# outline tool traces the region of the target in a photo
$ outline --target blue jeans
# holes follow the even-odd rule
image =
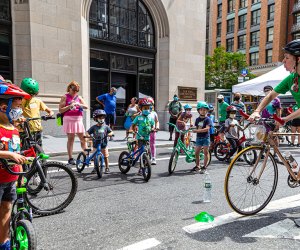
[[[208,137],[203,138],[197,137],[196,140],[196,146],[209,146],[210,144],[210,138]]]

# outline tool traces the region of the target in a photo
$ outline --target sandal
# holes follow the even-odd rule
[[[196,165],[193,169],[192,167],[192,171],[198,171],[196,172],[200,171],[201,168],[197,166]]]

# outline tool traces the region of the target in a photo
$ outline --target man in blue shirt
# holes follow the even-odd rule
[[[110,92],[96,97],[96,101],[100,103],[103,107],[103,108],[106,113],[105,122],[113,131],[113,126],[115,125],[116,115],[116,104],[117,100],[116,95],[117,89],[114,87],[113,86],[110,90]]]

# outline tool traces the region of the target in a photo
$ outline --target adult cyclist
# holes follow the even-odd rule
[[[264,98],[261,102],[257,108],[251,115],[249,118],[250,122],[257,118],[260,118],[260,112],[275,98],[280,94],[284,94],[289,91],[290,91],[298,106],[300,105],[300,91],[299,87],[300,65],[300,39],[298,39],[290,42],[283,48],[284,52],[284,57],[283,62],[285,69],[291,73],[291,74],[284,79]],[[285,123],[289,121],[300,116],[300,108],[298,110],[292,113],[287,116],[282,118]],[[296,226],[300,226],[300,219],[295,219]]]

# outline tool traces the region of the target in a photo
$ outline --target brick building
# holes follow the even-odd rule
[[[219,46],[225,47],[227,51],[238,51],[246,54],[246,59],[250,69],[255,74],[259,75],[269,71],[277,66],[282,61],[283,57],[282,47],[288,42],[296,38],[300,38],[300,3],[295,0],[219,0],[210,0],[211,24],[211,38],[210,51]]]

